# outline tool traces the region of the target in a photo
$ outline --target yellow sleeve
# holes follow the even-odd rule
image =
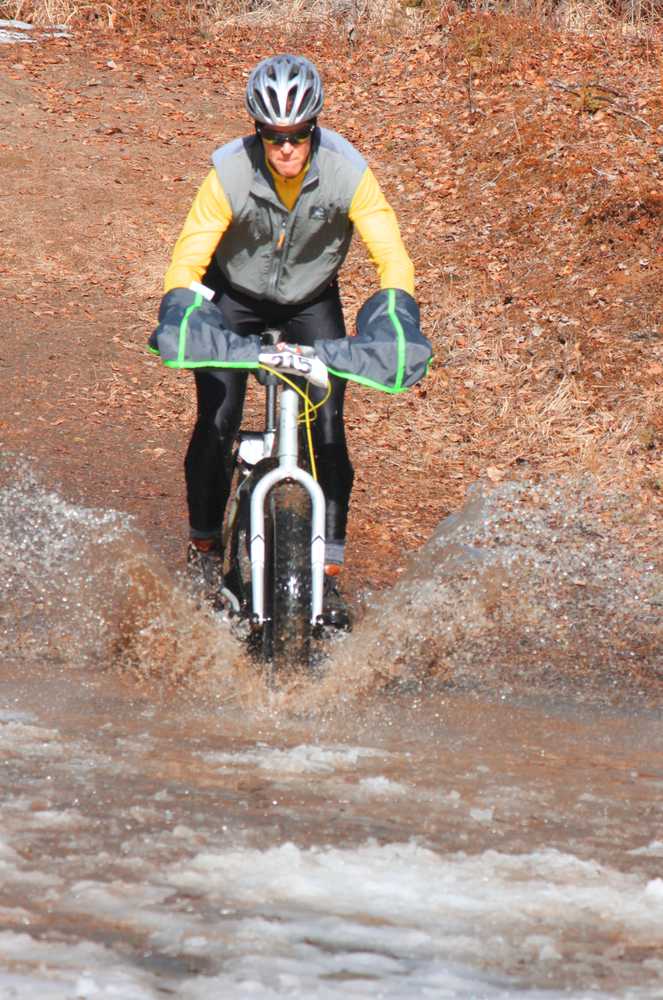
[[[188,288],[192,281],[201,281],[219,242],[232,220],[232,211],[215,169],[212,169],[203,182],[197,193],[173,252],[172,258],[164,279],[164,293],[174,288]]]
[[[367,167],[358,186],[351,203],[349,217],[366,246],[379,274],[381,288],[399,288],[414,296],[414,268],[403,243],[395,213],[386,200],[372,171]]]

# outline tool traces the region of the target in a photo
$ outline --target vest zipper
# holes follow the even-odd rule
[[[281,271],[281,267],[284,257],[287,236],[288,218],[286,217],[281,222],[279,235],[274,250],[274,262],[269,284],[270,298],[275,298],[278,281]]]
[[[296,217],[305,189],[311,186],[316,177],[308,176],[304,181],[298,197],[293,207],[282,221],[274,252],[275,259],[269,286],[271,298],[275,298],[285,256]]]

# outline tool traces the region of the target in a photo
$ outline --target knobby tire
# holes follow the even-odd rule
[[[253,469],[249,477],[245,478],[241,472],[241,465],[236,452],[233,456],[231,471],[231,486],[224,521],[224,536],[228,536],[226,540],[224,569],[226,584],[237,596],[245,614],[249,618],[251,611],[250,517],[250,503],[253,490],[261,477],[277,466],[276,459],[269,457],[261,460]],[[235,513],[233,524],[229,523],[231,512]],[[234,504],[237,497],[239,501],[235,509]]]
[[[273,674],[305,668],[309,666],[311,650],[311,567],[310,556],[311,534],[311,502],[306,492],[298,483],[285,481],[276,485],[270,492],[267,500],[266,539],[266,619],[263,629],[263,657],[270,662]]]
[[[232,456],[230,468],[231,485],[225,511],[222,536],[224,541],[224,572],[225,584],[237,597],[244,610],[248,609],[250,598],[250,563],[248,547],[249,519],[248,512],[250,496],[247,483],[242,473],[236,450]]]

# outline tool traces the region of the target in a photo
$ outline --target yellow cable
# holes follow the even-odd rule
[[[310,384],[307,382],[306,393],[306,406],[304,412],[306,431],[312,473],[317,482],[317,468],[314,454],[314,450],[312,436],[312,424],[317,416],[317,411],[329,400],[331,393],[331,382],[328,381],[327,390],[323,399],[316,404],[312,404],[308,395]]]
[[[309,398],[310,411],[316,416],[318,410],[328,401],[331,395],[331,382],[328,382],[327,389],[326,393],[322,400],[315,404],[311,403]],[[308,397],[308,389],[309,385],[307,382],[307,399]]]
[[[291,388],[297,392],[304,401],[304,410],[298,419],[304,422],[306,427],[306,433],[312,476],[317,482],[317,467],[315,459],[312,436],[312,418],[317,414],[317,410],[327,402],[331,394],[331,383],[328,383],[326,394],[318,404],[312,404],[308,394],[309,386],[308,381],[305,392],[289,378],[280,371],[260,362],[259,367],[277,376]]]
[[[299,394],[304,399],[306,399],[306,394],[289,378],[280,371],[260,362],[258,367],[280,378]]]
[[[317,471],[317,467],[314,454],[312,435],[312,420],[311,415],[317,413],[317,407],[314,407],[310,400],[309,393],[309,383],[307,383],[306,390],[306,395],[304,413],[304,420],[306,431],[306,436],[309,453],[311,472],[315,480],[318,481]]]
[[[290,379],[279,370],[259,362],[259,367],[278,377],[286,383],[299,394],[308,406],[311,412],[315,412],[327,402],[331,394],[331,383],[328,383],[326,394],[321,401],[315,404],[311,403],[308,397],[308,384],[306,393]],[[300,414],[298,420],[304,420],[304,414]]]

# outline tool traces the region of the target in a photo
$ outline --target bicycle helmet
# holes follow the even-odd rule
[[[246,93],[246,107],[252,118],[259,123],[275,126],[299,124],[316,118],[323,106],[323,89],[320,77],[314,65],[304,57],[287,54],[268,57],[258,64],[249,76]]]

